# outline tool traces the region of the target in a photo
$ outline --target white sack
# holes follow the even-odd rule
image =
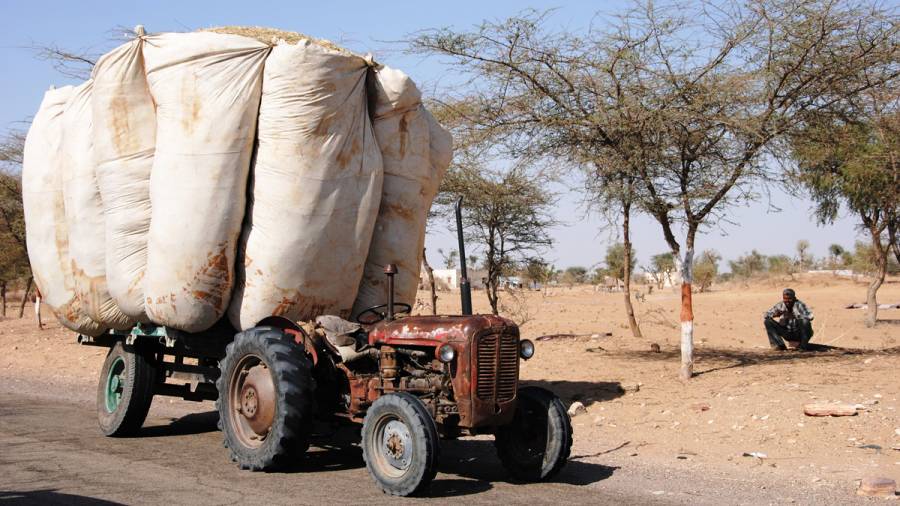
[[[68,232],[62,187],[63,145],[63,126],[62,121],[65,105],[72,93],[73,88],[69,86],[47,91],[39,109],[34,118],[26,138],[22,176],[24,213],[29,260],[35,282],[43,297],[43,301],[53,310],[61,324],[74,331],[94,336],[102,334],[105,329],[87,316],[75,295],[74,282],[69,255]]]
[[[74,89],[63,114],[63,192],[65,203],[65,212],[69,236],[69,251],[74,279],[75,293],[87,315],[96,322],[115,329],[129,329],[135,321],[121,313],[108,291],[106,281],[105,240],[105,221],[97,183],[95,165],[92,152],[92,113],[91,109],[92,81],[90,80]]]
[[[149,92],[142,53],[143,40],[138,38],[117,48],[103,56],[93,69],[93,139],[97,178],[105,219],[105,238],[106,275],[109,292],[123,313],[139,321],[148,321],[144,312],[143,280],[146,266],[146,247],[150,218],[150,177],[156,138],[156,119],[155,106]]]
[[[246,200],[246,184],[258,110],[263,64],[270,47],[252,39],[240,36],[205,32],[164,34],[146,37],[143,50],[150,92],[157,106],[156,150],[150,180],[151,219],[147,247],[147,265],[144,284],[145,311],[153,322],[190,332],[198,332],[209,328],[225,313],[234,284],[234,261]]]
[[[230,320],[239,330],[251,327],[267,316],[278,315],[294,320],[310,320],[323,313],[349,317],[363,271],[381,194],[382,163],[367,111],[366,79],[368,64],[358,56],[325,48],[307,40],[294,44],[282,43],[274,47],[266,60],[252,179],[252,202],[244,232],[243,258],[237,268],[238,286],[229,309]]]
[[[366,308],[387,302],[385,264],[395,263],[398,270],[395,279],[395,301],[414,304],[421,264],[427,214],[452,156],[451,135],[437,124],[421,103],[421,94],[410,78],[398,70],[382,66],[376,73],[374,83],[375,99],[374,131],[383,156],[384,176],[381,202],[363,276],[353,310],[354,317]]]

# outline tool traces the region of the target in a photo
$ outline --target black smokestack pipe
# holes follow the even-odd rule
[[[459,248],[460,263],[461,269],[460,290],[462,313],[464,315],[472,315],[471,288],[467,275],[466,260],[462,226],[462,217],[461,208],[463,199],[460,196],[456,204],[456,219]]]

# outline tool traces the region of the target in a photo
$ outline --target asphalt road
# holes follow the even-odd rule
[[[91,404],[0,391],[0,504],[145,504],[149,503],[200,504],[259,503],[266,504],[369,504],[424,501],[505,504],[644,504],[663,499],[618,488],[610,490],[602,484],[616,469],[574,459],[552,483],[516,484],[508,481],[489,440],[467,440],[444,442],[439,473],[425,499],[399,499],[383,495],[375,486],[366,472],[359,448],[349,443],[355,435],[349,430],[320,441],[291,470],[275,473],[254,473],[240,470],[230,461],[216,426],[217,414],[209,410],[210,404],[193,405],[201,411],[192,413],[181,407],[154,408],[140,437],[126,439],[104,438],[97,429],[94,408]],[[175,416],[162,418],[160,411]]]

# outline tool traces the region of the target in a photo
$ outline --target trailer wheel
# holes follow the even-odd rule
[[[133,435],[138,432],[147,416],[152,400],[157,371],[150,356],[145,353],[138,352],[132,347],[126,348],[121,341],[113,346],[108,353],[100,373],[97,395],[97,406],[99,426],[104,435],[115,437]]]
[[[434,421],[419,399],[408,393],[393,393],[380,396],[367,411],[362,430],[362,449],[368,472],[385,494],[408,496],[420,492],[428,486],[436,474],[440,445]]]
[[[281,329],[259,328],[238,333],[226,349],[226,355],[219,365],[221,373],[217,383],[219,395],[216,402],[225,445],[231,451],[231,458],[243,469],[258,471],[275,469],[307,450],[310,427],[311,403],[314,389],[310,361],[298,347],[284,337]]]
[[[524,481],[538,481],[550,478],[559,472],[565,464],[570,454],[572,443],[572,429],[570,419],[562,403],[555,394],[539,387],[523,387],[517,393],[516,411],[513,421],[506,426],[498,427],[495,437],[495,444],[499,458],[504,466],[516,479]]]

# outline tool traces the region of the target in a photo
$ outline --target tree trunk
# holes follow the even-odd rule
[[[870,284],[867,291],[867,304],[868,308],[865,323],[867,327],[871,327],[875,326],[877,320],[878,306],[876,296],[878,290],[883,283],[886,275],[888,253],[880,241],[880,232],[872,231],[873,246],[877,255],[878,267],[878,271],[875,278]]]
[[[437,313],[436,305],[437,301],[436,287],[433,272],[433,270],[430,266],[427,260],[426,251],[423,247],[423,265],[425,269],[428,280],[430,290],[431,300],[432,315],[436,315]]]
[[[643,337],[641,330],[635,318],[634,311],[631,299],[631,271],[630,267],[631,265],[632,247],[630,239],[630,202],[626,202],[623,206],[623,234],[624,256],[624,296],[626,312],[628,316],[629,323],[633,336],[637,338]]]
[[[495,315],[499,315],[498,304],[498,288],[499,280],[493,280],[490,275],[488,279],[487,293],[492,312]]]
[[[2,312],[0,315],[5,318],[6,317],[7,299],[7,283],[3,281],[0,285],[0,299],[2,299]]]
[[[33,277],[29,277],[27,281],[25,291],[23,295],[19,310],[18,318],[21,319],[24,315],[24,310],[28,299],[28,295],[31,289],[33,281]]]
[[[680,317],[681,323],[681,362],[680,377],[684,380],[693,378],[693,323],[694,317],[692,303],[692,291],[693,245],[689,244],[685,250],[684,258],[682,266],[682,276],[683,280],[681,288],[681,300],[682,304]],[[694,242],[689,239],[689,243]]]
[[[898,263],[900,263],[900,230],[898,230],[898,226],[900,226],[900,219],[895,218],[890,220],[887,226],[889,243],[888,248],[893,251]]]

